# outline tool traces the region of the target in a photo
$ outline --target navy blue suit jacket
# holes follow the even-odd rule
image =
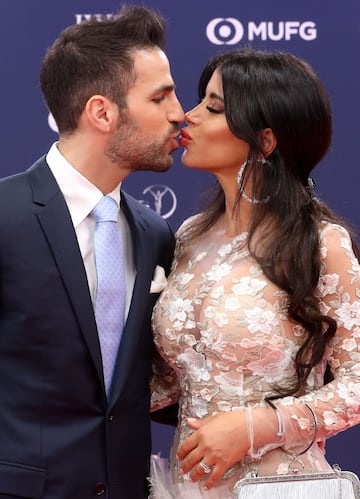
[[[135,264],[137,272],[131,305],[118,356],[110,400],[106,400],[98,335],[85,271],[76,236],[65,200],[45,161],[42,157],[28,171],[0,180],[0,498],[88,499],[101,495],[109,499],[142,499],[147,497],[147,476],[150,451],[149,391],[148,382],[154,349],[150,327],[151,312],[157,295],[148,293],[155,266],[160,264],[168,272],[173,250],[173,236],[169,225],[152,210],[122,192],[122,206],[131,230]]]

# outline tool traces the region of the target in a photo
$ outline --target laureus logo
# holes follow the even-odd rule
[[[52,114],[50,112],[48,115],[48,124],[51,130],[55,132],[56,133],[58,133],[58,128],[54,118]]]
[[[86,13],[77,13],[79,14],[75,14],[75,19],[76,25],[85,20],[88,20],[92,18],[98,19],[100,21],[104,19],[109,19],[114,16],[112,15],[114,14],[94,13],[96,14]]]
[[[250,21],[245,25],[237,19],[232,17],[225,18],[215,18],[209,21],[206,28],[206,35],[210,42],[216,45],[234,45],[240,42],[244,38],[250,41],[257,39],[264,41],[279,41],[283,40],[288,41],[297,36],[305,41],[310,41],[317,38],[317,31],[316,24],[311,21],[281,21],[277,22],[269,21],[262,21],[258,23]]]
[[[165,185],[159,184],[155,184],[147,187],[143,190],[142,194],[146,196],[146,199],[140,200],[142,203],[151,208],[165,219],[167,219],[172,216],[176,209],[177,205],[177,199],[175,194],[173,190],[169,187]]]

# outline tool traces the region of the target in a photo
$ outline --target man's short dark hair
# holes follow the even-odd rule
[[[165,22],[161,15],[149,8],[134,6],[124,6],[117,15],[99,21],[94,18],[66,28],[47,51],[42,64],[40,76],[41,87],[45,101],[56,122],[60,132],[71,132],[75,130],[80,116],[88,99],[93,95],[100,94],[114,101],[121,107],[126,107],[126,93],[135,79],[133,51],[158,47],[163,50],[165,45]]]

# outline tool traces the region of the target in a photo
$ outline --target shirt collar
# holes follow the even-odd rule
[[[47,162],[51,171],[55,178],[64,197],[71,215],[72,221],[75,228],[88,216],[103,195],[101,191],[77,170],[68,162],[60,152],[57,146],[58,142],[55,142],[51,147],[46,157]],[[117,202],[120,207],[120,183],[109,195]]]

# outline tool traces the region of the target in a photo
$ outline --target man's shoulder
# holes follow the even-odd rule
[[[43,156],[37,160],[29,167],[25,170],[14,173],[4,177],[0,178],[0,188],[4,189],[8,187],[13,184],[15,185],[23,182],[27,177],[30,174],[34,171],[47,166],[47,164],[45,160],[45,156]]]
[[[151,208],[142,203],[126,192],[122,191],[121,194],[121,199],[125,206],[125,211],[129,211],[135,216],[139,216],[144,219],[151,224],[162,225],[167,226],[168,224],[162,216],[158,214]]]

